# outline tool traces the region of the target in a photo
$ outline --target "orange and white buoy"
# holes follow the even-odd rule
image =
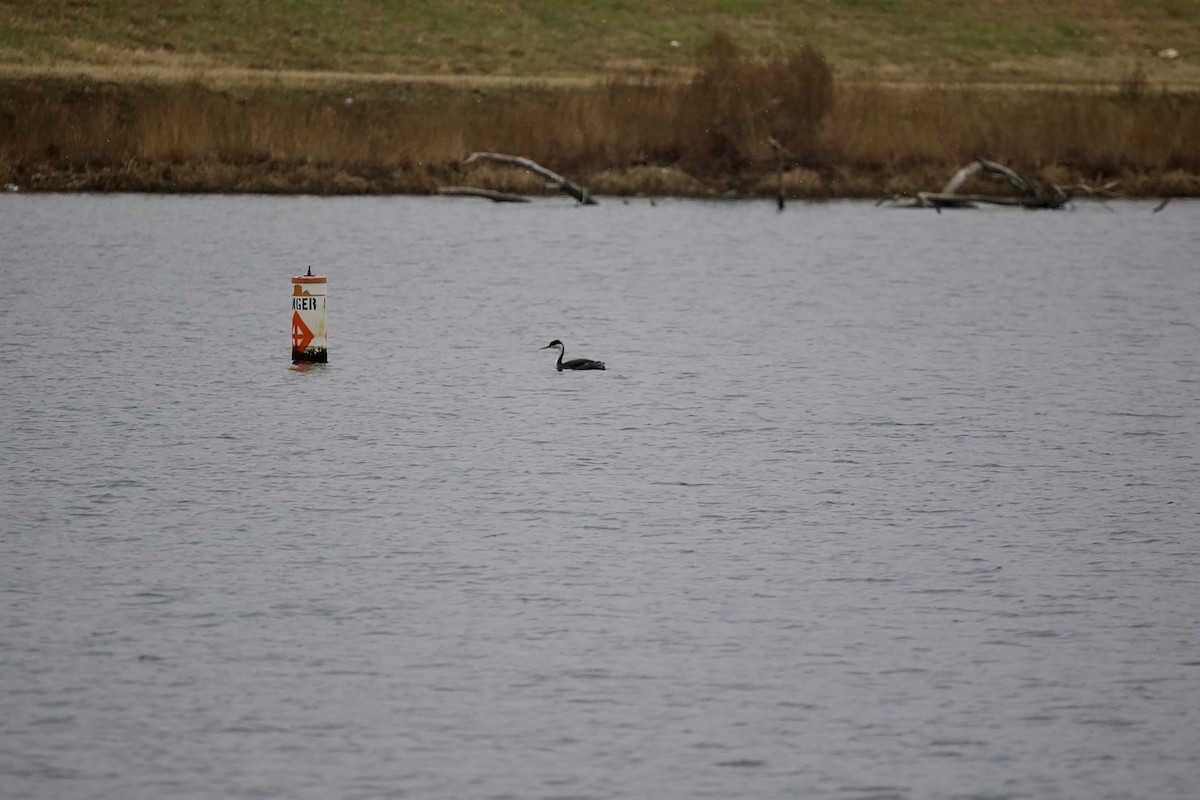
[[[292,277],[293,288],[292,293],[293,308],[292,323],[292,363],[304,362],[327,363],[326,292],[327,278],[323,276],[313,276],[310,266],[306,275]]]

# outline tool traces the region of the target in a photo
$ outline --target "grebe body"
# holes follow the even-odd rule
[[[606,370],[604,362],[590,359],[581,358],[564,361],[563,356],[565,352],[565,347],[560,340],[555,339],[541,349],[558,349],[558,355],[556,367],[557,371],[570,370]]]

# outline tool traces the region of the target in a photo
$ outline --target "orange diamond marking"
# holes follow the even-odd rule
[[[314,334],[306,325],[298,312],[294,312],[292,322],[292,345],[293,351],[304,352],[315,338]]]

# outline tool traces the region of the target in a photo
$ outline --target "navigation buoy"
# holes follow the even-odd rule
[[[293,306],[292,327],[292,362],[327,363],[326,292],[327,277],[313,276],[310,266],[306,275],[292,277],[293,290],[292,295]]]

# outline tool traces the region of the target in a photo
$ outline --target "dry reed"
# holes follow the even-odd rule
[[[509,191],[542,192],[541,182],[513,170],[464,171],[461,160],[474,149],[508,152],[533,158],[600,192],[620,194],[768,193],[775,160],[768,136],[782,143],[788,156],[788,193],[808,197],[869,195],[937,188],[956,169],[977,156],[998,160],[1034,178],[1072,183],[1120,179],[1127,193],[1200,194],[1200,95],[1156,93],[1132,76],[1107,92],[978,89],[965,86],[889,89],[878,86],[836,86],[824,59],[812,48],[768,57],[750,58],[717,36],[701,54],[691,81],[623,80],[578,87],[526,86],[480,88],[378,83],[349,90],[264,88],[220,92],[200,85],[127,85],[46,79],[0,82],[0,181],[32,189],[345,193],[428,192],[443,183],[484,185]]]

